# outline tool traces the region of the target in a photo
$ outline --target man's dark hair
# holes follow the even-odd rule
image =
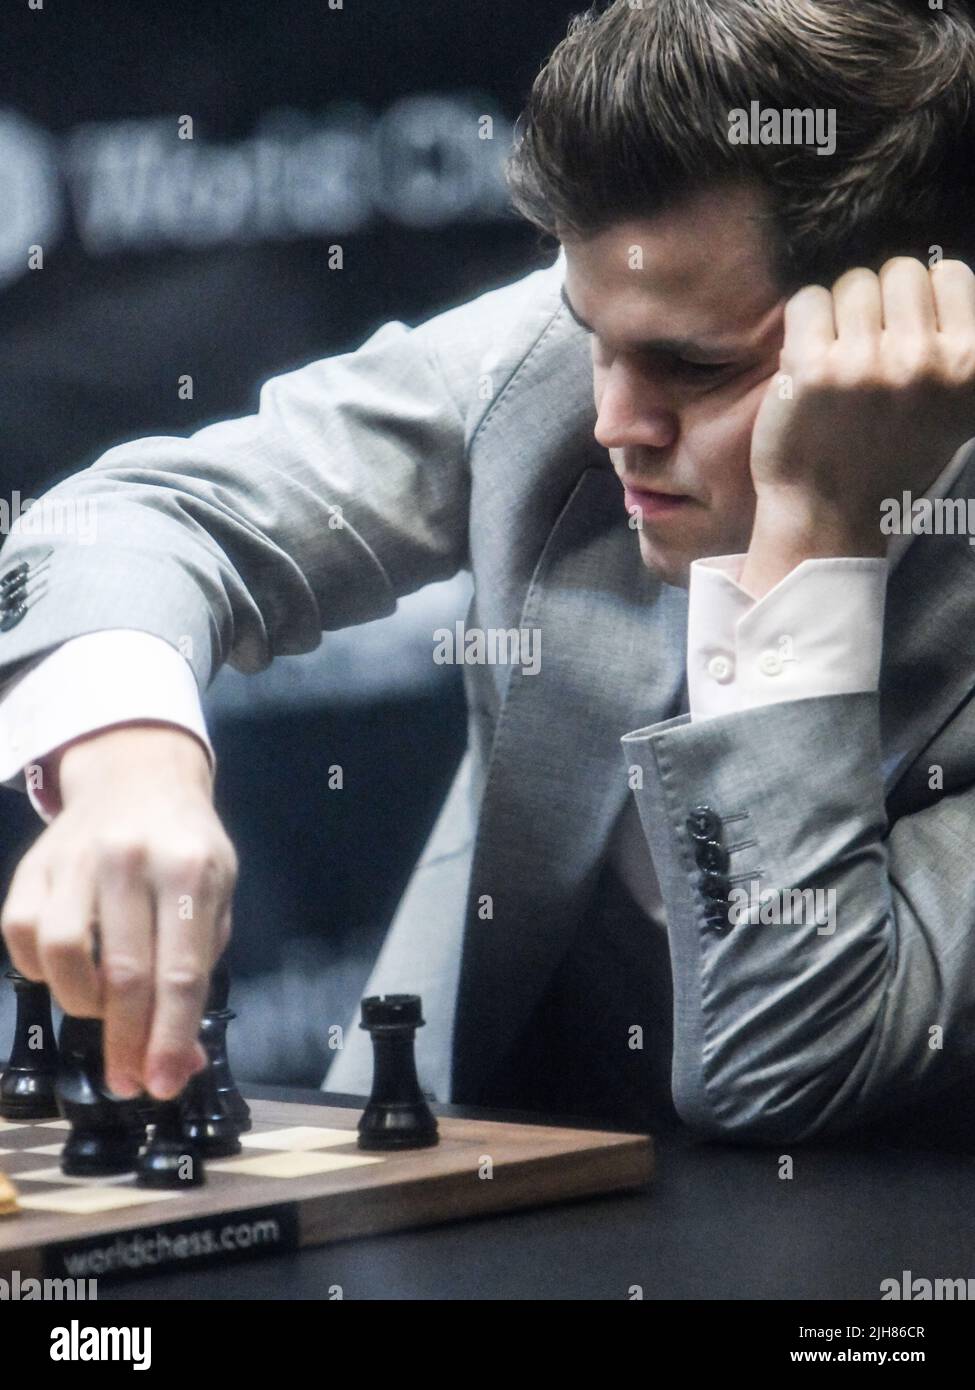
[[[931,246],[971,262],[975,248],[975,25],[963,0],[944,0],[943,11],[909,0],[615,0],[578,14],[534,83],[507,171],[513,203],[538,228],[555,236],[589,237],[626,218],[650,217],[688,194],[726,180],[758,180],[768,192],[782,283],[828,282],[855,263],[878,267],[891,254],[910,254],[928,260]],[[836,110],[836,150],[820,155],[814,145],[736,144],[729,139],[730,112],[749,109],[754,100],[765,110]]]

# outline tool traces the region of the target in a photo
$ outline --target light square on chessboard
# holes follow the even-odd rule
[[[284,1179],[291,1179],[339,1171],[349,1168],[379,1163],[384,1159],[359,1155],[338,1154],[314,1151],[271,1153],[255,1157],[220,1160],[208,1164],[207,1172],[239,1174]]]
[[[37,1210],[76,1215],[90,1215],[172,1199],[180,1195],[174,1192],[158,1191],[139,1191],[133,1189],[85,1186],[68,1188],[60,1191],[26,1196],[22,1193],[19,1197],[19,1206],[24,1209]]]
[[[65,1146],[61,1141],[56,1143],[26,1147],[20,1150],[20,1152],[52,1156],[56,1156],[60,1155]]]
[[[294,1152],[325,1149],[345,1145],[356,1144],[357,1130],[343,1130],[305,1126],[295,1126],[266,1132],[255,1132],[241,1135],[241,1144],[249,1148],[290,1151]]]
[[[58,1166],[18,1171],[10,1171],[8,1175],[15,1183],[36,1182],[66,1186],[94,1186],[124,1184],[133,1182],[133,1172],[96,1177],[67,1176]]]

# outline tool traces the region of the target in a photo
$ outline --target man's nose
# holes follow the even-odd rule
[[[597,442],[607,449],[641,446],[647,448],[667,448],[675,442],[678,432],[678,418],[673,408],[643,375],[617,360],[605,375],[596,396],[597,420],[594,433]]]

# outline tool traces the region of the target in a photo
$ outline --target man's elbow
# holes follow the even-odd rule
[[[809,1092],[763,1086],[753,1077],[750,1082],[738,1077],[735,1084],[720,1085],[699,1076],[691,1080],[674,1078],[673,1091],[674,1106],[684,1125],[699,1138],[725,1143],[754,1145],[797,1144],[855,1125],[855,1117],[838,1115],[827,1097]]]

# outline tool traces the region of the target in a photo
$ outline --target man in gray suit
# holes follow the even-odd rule
[[[392,926],[372,987],[423,992],[430,1024],[421,1037],[421,1074],[439,1099],[540,1107],[656,1124],[672,1111],[706,1135],[780,1141],[845,1130],[965,1094],[975,1058],[975,888],[969,853],[975,784],[969,511],[975,383],[975,277],[968,268],[975,33],[963,15],[869,0],[847,13],[828,0],[648,0],[639,9],[622,0],[575,23],[535,84],[510,172],[516,206],[562,243],[554,265],[412,329],[388,323],[360,349],[268,382],[256,416],[118,448],[47,495],[40,526],[25,515],[5,545],[0,583],[0,777],[24,781],[49,825],[18,868],[2,916],[14,962],[74,1012],[104,1015],[109,1083],[121,1094],[174,1095],[201,1061],[195,1039],[209,970],[228,937],[235,854],[211,807],[212,761],[197,697],[224,661],[246,672],[317,645],[321,632],[388,614],[401,594],[469,568],[475,595],[461,632],[433,634],[435,659],[463,661],[470,716],[469,752]],[[350,1027],[327,1082],[360,1090],[368,1077],[361,1037]],[[95,544],[85,544],[79,517],[93,517]]]

